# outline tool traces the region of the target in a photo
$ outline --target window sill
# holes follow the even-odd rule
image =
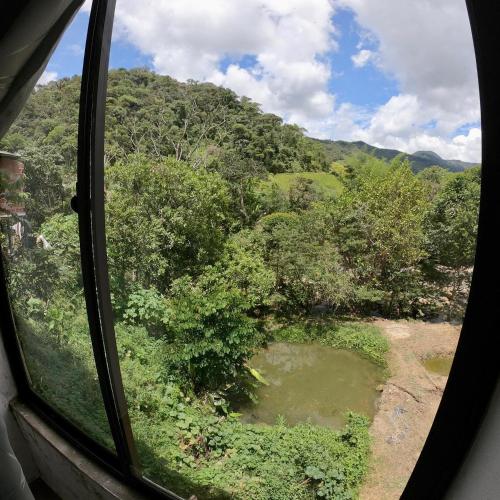
[[[29,447],[44,482],[58,494],[62,499],[109,500],[126,500],[130,499],[141,500],[146,498],[134,489],[120,481],[92,461],[52,429],[31,409],[21,402],[15,400],[10,403],[11,410]]]

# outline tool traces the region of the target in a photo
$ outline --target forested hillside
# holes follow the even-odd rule
[[[239,156],[255,168],[274,173],[307,170],[327,170],[328,166],[321,146],[305,137],[298,126],[283,124],[281,117],[261,112],[259,105],[246,98],[239,98],[233,91],[205,83],[181,83],[167,76],[161,76],[145,69],[129,70],[113,70],[109,73],[106,116],[107,134],[106,156],[109,162],[115,162],[131,153],[141,153],[154,157],[174,156],[178,160],[191,161],[195,167],[219,159],[222,152]],[[50,83],[37,91],[8,135],[2,141],[3,147],[11,151],[22,150],[31,143],[57,147],[68,164],[74,161],[80,78],[75,77]]]
[[[390,161],[399,156],[408,160],[414,172],[418,172],[426,168],[434,166],[441,167],[452,172],[460,172],[466,169],[478,165],[474,163],[457,160],[449,160],[441,158],[439,155],[431,151],[419,151],[409,154],[398,150],[379,148],[360,141],[351,142],[339,140],[335,141],[329,140],[316,140],[324,146],[325,153],[330,161],[341,161],[347,157],[361,153],[365,153],[383,160]]]
[[[259,105],[224,88],[194,82],[182,83],[143,69],[110,71],[106,113],[106,226],[108,255],[117,340],[129,410],[145,474],[187,496],[194,492],[201,498],[271,499],[354,498],[366,471],[369,452],[368,420],[351,413],[340,430],[307,423],[291,426],[282,418],[271,426],[243,423],[232,405],[235,396],[252,399],[255,387],[266,380],[248,364],[254,352],[273,341],[312,342],[355,351],[383,367],[388,344],[375,328],[359,321],[370,317],[457,318],[463,313],[474,255],[480,185],[479,167],[455,174],[437,166],[414,173],[408,160],[397,155],[390,163],[359,151],[333,160],[321,143],[306,137],[301,129],[259,109]],[[86,331],[80,272],[76,215],[68,207],[75,190],[79,77],[49,83],[35,91],[18,121],[0,144],[1,149],[19,153],[25,163],[24,196],[31,239],[43,237],[45,245],[20,241],[8,254],[11,290],[35,389],[97,439],[110,445],[103,413],[97,402],[90,346],[83,341]],[[58,394],[65,371],[73,373],[63,400]],[[81,416],[91,412],[91,422]]]

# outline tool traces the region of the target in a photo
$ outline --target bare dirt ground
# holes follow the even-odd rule
[[[460,326],[447,323],[433,323],[417,321],[395,321],[380,319],[374,322],[388,339],[391,346],[388,358],[390,376],[384,386],[378,405],[378,409],[370,430],[373,441],[370,471],[360,493],[361,500],[394,500],[399,498],[414,467],[429,431],[440,401],[447,378],[427,371],[421,363],[422,359],[437,355],[454,355],[460,331]]]

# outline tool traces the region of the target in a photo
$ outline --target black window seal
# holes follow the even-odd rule
[[[77,201],[76,205],[78,210],[83,276],[88,316],[96,364],[105,406],[121,466],[121,471],[127,482],[147,492],[149,496],[181,500],[176,494],[142,476],[128,413],[118,357],[108,275],[105,226],[104,163],[105,111],[107,88],[108,66],[116,0],[94,0],[90,16],[83,69],[79,128]]]
[[[93,0],[87,34],[81,89],[78,140],[78,170],[77,195],[72,199],[71,206],[78,213],[82,270],[90,333],[102,396],[112,434],[118,454],[102,445],[67,418],[32,389],[10,301],[2,252],[0,256],[0,289],[1,333],[9,364],[17,389],[17,399],[32,409],[57,432],[79,450],[118,478],[150,498],[182,500],[179,496],[146,478],[142,477],[140,473],[123,390],[114,334],[112,311],[109,293],[105,240],[99,236],[104,235],[104,119],[108,62],[115,4],[115,0]]]
[[[139,474],[137,455],[130,425],[119,365],[109,290],[105,236],[104,209],[104,125],[107,84],[107,73],[115,4],[115,0],[95,0],[91,9],[82,75],[78,137],[77,201],[79,225],[82,273],[90,332],[101,391],[115,448],[124,473]]]

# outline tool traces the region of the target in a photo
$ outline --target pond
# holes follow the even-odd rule
[[[345,413],[349,410],[364,414],[370,418],[374,417],[376,401],[379,394],[375,388],[383,381],[383,372],[381,368],[353,352],[335,349],[317,344],[304,344],[274,343],[254,356],[249,363],[251,367],[257,369],[265,378],[269,385],[260,385],[257,391],[258,403],[243,403],[237,410],[242,414],[242,422],[274,424],[279,415],[284,416],[289,426],[306,421],[331,428],[341,428],[345,422]]]
[[[422,362],[424,366],[428,371],[444,376],[448,376],[451,369],[453,358],[452,356],[434,356],[423,360]]]

